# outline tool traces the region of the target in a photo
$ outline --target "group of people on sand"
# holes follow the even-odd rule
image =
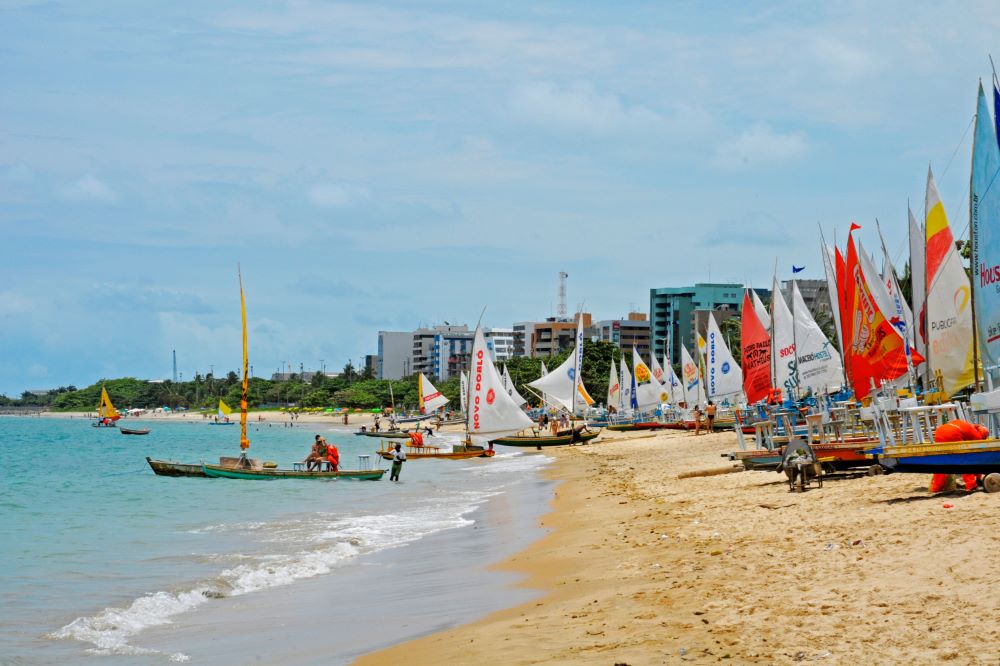
[[[543,413],[539,416],[538,423],[538,428],[540,432],[550,428],[551,436],[557,436],[559,432],[570,427],[570,422],[568,414],[562,413],[557,416],[550,418],[547,413]]]
[[[329,471],[335,472],[339,470],[339,451],[335,445],[327,442],[321,435],[317,434],[310,453],[304,461],[307,465],[307,471],[322,471],[324,462],[326,463]]]
[[[700,405],[694,405],[693,414],[695,425],[695,435],[702,435],[702,417],[705,416],[705,431],[710,434],[713,430],[716,415],[718,407],[709,399],[703,413]]]

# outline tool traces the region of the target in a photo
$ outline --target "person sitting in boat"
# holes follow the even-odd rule
[[[363,425],[362,425],[359,432],[364,433],[368,432],[367,431],[367,426]],[[377,426],[375,429],[375,432],[377,432]]]
[[[336,472],[339,468],[339,451],[335,445],[331,444],[327,444],[325,438],[321,441],[327,445],[327,455],[326,459],[330,470]]]
[[[318,468],[322,459],[320,452],[320,445],[322,438],[318,433],[316,436],[310,453],[304,461],[307,465],[307,470],[312,471],[316,468]]]
[[[381,427],[381,423],[380,419],[378,415],[377,414],[374,418],[373,427],[374,432],[380,432]]]

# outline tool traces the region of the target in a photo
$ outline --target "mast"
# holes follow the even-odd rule
[[[799,373],[798,350],[795,319],[796,298],[794,296],[797,286],[796,281],[793,277],[791,281],[792,289],[792,322],[793,356],[795,367],[794,373],[796,394],[794,399],[798,399],[798,390],[801,383],[801,378]]]
[[[977,315],[975,303],[974,282],[977,269],[976,258],[978,253],[974,240],[974,194],[975,152],[976,131],[973,130],[973,147],[971,152],[969,210],[969,224],[970,264],[971,269],[970,280],[970,300],[972,321],[973,347],[973,391],[977,393],[980,389],[979,379],[980,375],[979,368],[979,359]],[[977,98],[977,111],[974,122],[977,126],[979,122],[978,102]],[[995,66],[993,70],[994,82],[996,79]],[[993,60],[990,54],[991,67],[993,67]],[[978,85],[982,88],[981,78]]]
[[[245,453],[250,446],[250,442],[247,436],[248,387],[248,378],[249,380],[247,322],[244,292],[240,268],[238,263],[238,275],[240,288],[242,333],[243,370],[241,388],[241,414],[240,418],[241,432],[240,444],[242,461],[247,464]]]

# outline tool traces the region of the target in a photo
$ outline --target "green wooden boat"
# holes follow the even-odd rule
[[[202,463],[202,470],[206,476],[213,478],[222,478],[252,480],[267,479],[335,479],[380,480],[386,471],[381,469],[367,470],[344,470],[335,472],[290,470],[284,469],[251,469],[224,467]]]
[[[601,430],[594,431],[576,431],[555,436],[547,435],[511,436],[493,440],[493,444],[498,445],[540,448],[544,447],[586,443],[594,439],[600,434]]]
[[[357,435],[380,438],[409,439],[409,435],[408,432],[400,431],[367,431],[365,432],[356,432],[355,434]]]

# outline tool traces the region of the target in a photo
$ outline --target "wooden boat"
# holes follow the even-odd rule
[[[533,447],[540,448],[544,447],[586,443],[594,439],[600,434],[601,430],[592,431],[582,430],[577,430],[572,432],[558,434],[554,436],[537,434],[522,436],[510,436],[497,439],[490,442],[496,445],[523,447]]]
[[[887,446],[869,451],[877,460],[879,465],[889,472],[933,474],[989,474],[1000,473],[1000,439],[987,439],[986,440],[937,443],[926,443],[896,446]]]
[[[148,429],[138,429],[126,428],[122,426],[118,426],[120,431],[123,435],[148,435],[151,431]]]
[[[306,471],[282,469],[249,469],[217,466],[202,463],[201,467],[205,475],[212,478],[222,478],[248,480],[275,479],[343,479],[366,480],[380,480],[386,471],[382,469],[364,470],[343,470],[334,472],[324,471]]]
[[[101,397],[98,409],[98,420],[90,425],[97,428],[117,428],[117,422],[121,417],[119,413],[112,403],[106,388],[102,385]]]
[[[156,475],[176,477],[207,477],[200,464],[187,464],[170,461],[154,460],[147,456],[146,460]]]
[[[408,432],[398,430],[396,431],[372,431],[356,432],[355,435],[381,438],[404,439],[409,439],[409,435]]]
[[[236,425],[236,421],[209,421],[207,425],[218,426],[227,426]]]
[[[406,452],[407,460],[432,459],[466,459],[482,457],[491,457],[495,455],[495,451],[481,447],[467,444],[454,447],[452,451],[442,452],[439,447],[427,446],[415,446],[409,445]],[[392,447],[387,448],[383,447],[375,452],[384,460],[393,460],[394,454]]]

